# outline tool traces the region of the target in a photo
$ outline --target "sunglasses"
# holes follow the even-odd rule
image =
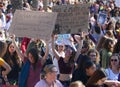
[[[117,62],[117,59],[111,59],[111,61],[113,61]]]

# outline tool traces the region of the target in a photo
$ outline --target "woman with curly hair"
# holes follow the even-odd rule
[[[112,56],[114,45],[114,41],[112,39],[108,38],[107,38],[103,44],[103,47],[101,51],[101,64],[103,68],[108,68],[109,66],[109,62],[111,54]]]

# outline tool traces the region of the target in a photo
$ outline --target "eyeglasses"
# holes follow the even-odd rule
[[[111,61],[117,62],[117,59],[111,59]]]

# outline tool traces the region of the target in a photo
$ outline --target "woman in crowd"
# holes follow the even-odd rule
[[[100,66],[99,63],[100,61],[100,57],[98,51],[95,49],[90,49],[87,54],[91,60],[92,61],[96,64],[97,68],[101,67]]]
[[[35,86],[36,87],[63,87],[59,80],[55,79],[57,78],[57,71],[58,71],[56,67],[57,66],[52,65],[54,64],[48,64],[50,65],[46,65],[44,68],[44,76],[45,74],[44,79],[42,79],[38,82],[37,83]]]
[[[103,68],[108,68],[109,64],[109,62],[108,62],[110,59],[110,57],[112,54],[114,46],[114,41],[112,39],[108,38],[107,38],[103,44],[103,47],[101,51],[101,63]]]
[[[86,84],[88,79],[90,79],[88,78],[92,76],[92,75],[96,70],[96,65],[95,65],[93,61],[92,63],[92,61],[88,59],[89,60],[84,60],[80,62],[78,67],[73,73],[72,78],[72,82],[76,81],[80,81],[85,85]],[[85,57],[84,56],[84,58],[85,58]],[[82,65],[81,66],[81,64],[82,64]]]
[[[104,36],[101,36],[96,46],[96,49],[100,52],[102,48],[105,48],[103,46],[105,42],[106,38],[107,39],[115,40],[112,42],[115,44],[117,42],[112,31],[113,30],[107,30]],[[108,43],[107,44],[108,46]],[[107,47],[107,46],[106,45],[106,47]]]
[[[10,72],[7,76],[10,84],[13,85],[14,83],[14,85],[18,84],[18,79],[21,66],[21,63],[20,58],[19,58],[17,53],[14,47],[14,43],[13,45],[12,41],[7,41],[8,45],[7,50],[3,58],[4,58],[4,59],[10,66],[12,70]]]
[[[13,34],[12,39],[15,46],[15,48],[17,52],[24,64],[21,71],[19,81],[19,85],[18,83],[19,87],[34,87],[36,83],[40,80],[40,73],[42,69],[42,67],[44,64],[48,55],[48,41],[46,44],[46,50],[45,54],[41,59],[38,53],[38,50],[35,48],[34,47],[29,50],[28,49],[27,57],[22,54],[18,49],[18,48],[15,43],[15,38]]]
[[[107,76],[104,70],[102,69],[98,69],[98,71],[97,69],[89,79],[86,85],[86,87],[104,87],[104,83],[107,78]]]
[[[78,44],[82,46],[81,48],[78,48],[77,53],[79,53],[79,55],[76,60],[77,65],[80,65],[78,63],[83,59],[84,59],[85,56],[86,58],[87,53],[89,50],[90,49],[94,47],[91,45],[91,41],[87,40],[83,40],[83,46],[82,44]],[[79,52],[79,50],[80,50],[80,51]],[[89,59],[90,59],[90,58],[89,57]]]
[[[70,85],[70,87],[85,87],[85,85],[82,85],[84,84],[80,81],[74,81],[76,82],[72,82]]]
[[[65,45],[61,43],[59,44],[57,44],[56,48],[57,46],[56,50],[57,54],[62,57],[65,57],[65,50],[64,52],[65,48]],[[58,78],[60,73],[59,72],[58,60],[55,58],[54,54],[52,54],[53,58],[53,64],[57,67],[58,71],[57,73],[58,75]],[[51,48],[51,50],[52,50],[52,49]]]
[[[108,67],[105,71],[107,74],[107,78],[111,80],[118,80],[118,76],[120,72],[120,64],[119,66],[120,62],[120,58],[119,54],[115,53],[111,55],[113,56],[110,57],[109,65],[109,69]]]
[[[1,56],[2,58],[5,53],[7,48],[7,44],[5,42],[1,41],[0,40],[0,66],[4,68],[5,70],[1,72],[1,74],[4,79],[6,83],[8,83],[7,76],[11,70],[10,66],[1,58]]]
[[[72,74],[74,67],[74,60],[76,52],[71,46],[67,46],[65,50],[65,57],[64,58],[59,56],[56,51],[54,47],[54,34],[52,37],[52,49],[55,57],[58,61],[58,63],[60,71],[60,75],[59,79],[64,86],[67,87],[69,86],[72,76]]]

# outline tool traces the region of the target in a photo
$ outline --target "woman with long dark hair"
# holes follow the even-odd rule
[[[10,66],[12,70],[10,72],[7,76],[8,78],[9,83],[12,85],[14,84],[14,85],[18,84],[18,79],[20,70],[21,64],[20,58],[19,58],[17,53],[14,47],[14,43],[13,45],[12,41],[7,41],[8,46],[7,49],[7,50],[3,58]]]
[[[67,47],[66,45],[65,53],[65,57],[64,58],[58,55],[54,47],[55,46],[54,43],[54,34],[52,37],[52,49],[55,57],[58,61],[58,63],[60,71],[60,75],[59,79],[61,82],[65,87],[69,87],[70,82],[72,77],[72,73],[74,68],[74,64],[75,62],[74,61],[76,53],[77,52],[73,49],[75,48],[72,48],[72,47],[68,45]]]
[[[85,85],[86,84],[88,80],[96,70],[96,66],[95,63],[90,60],[86,58],[87,56],[86,57],[84,56],[82,60],[80,60],[82,61],[78,63],[78,68],[74,71],[72,75],[73,75],[72,78],[72,82],[76,81],[80,81]],[[87,59],[87,60],[86,61],[86,59]]]
[[[18,48],[15,43],[15,36],[12,36],[13,42],[15,46],[15,48],[18,54],[23,62],[23,66],[20,74],[19,82],[18,86],[21,87],[34,87],[36,83],[40,80],[40,73],[45,62],[48,55],[48,41],[46,44],[46,50],[44,56],[41,58],[38,53],[39,53],[37,48],[34,47],[32,48],[28,51],[27,56],[24,56],[18,49]]]
[[[8,81],[7,76],[11,70],[11,68],[1,57],[3,57],[5,53],[7,48],[7,44],[5,42],[1,41],[0,40],[0,66],[4,68],[4,69],[1,73],[1,77],[3,77],[7,85]],[[1,86],[1,85],[0,84],[0,86]]]
[[[108,38],[104,41],[103,46],[103,47],[101,51],[101,64],[103,68],[108,68],[109,64],[109,62],[108,62],[110,59],[111,54],[112,56],[114,45],[114,40],[113,40],[109,38]]]
[[[104,70],[102,69],[98,69],[98,71],[97,69],[89,79],[86,85],[86,87],[104,87],[104,83],[107,78],[107,76]]]

